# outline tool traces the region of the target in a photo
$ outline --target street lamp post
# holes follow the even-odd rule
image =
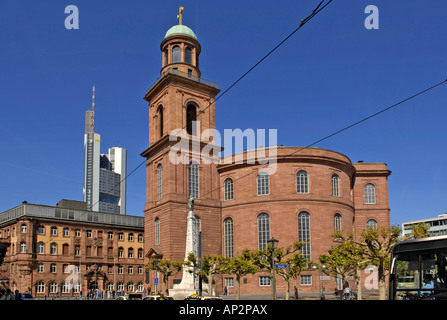
[[[156,281],[154,281],[155,283],[155,292],[158,293],[158,286],[159,278],[158,280],[159,275],[158,270],[159,261],[157,258],[154,262],[156,274]]]
[[[271,255],[272,261],[272,300],[276,300],[276,288],[275,269],[274,252],[276,245],[279,241],[276,239],[272,237],[271,239],[267,240],[268,245],[269,244],[272,251],[272,257]]]
[[[318,270],[319,286],[320,300],[325,300],[324,293],[323,295],[322,280],[322,274],[321,270],[322,268],[324,269],[327,267],[324,265],[318,265]],[[315,266],[311,267],[315,270],[317,267]]]

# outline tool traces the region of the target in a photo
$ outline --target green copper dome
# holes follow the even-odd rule
[[[189,36],[197,40],[197,38],[193,31],[188,27],[184,25],[176,25],[172,27],[166,32],[164,39],[165,39],[170,36],[176,34],[180,34]]]

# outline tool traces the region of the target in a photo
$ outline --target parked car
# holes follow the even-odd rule
[[[17,300],[34,300],[34,296],[33,298],[32,294],[28,293],[18,293],[18,295],[16,297]]]
[[[223,300],[222,298],[213,296],[201,296],[197,294],[193,294],[184,299],[187,300]]]
[[[131,300],[142,300],[143,296],[141,293],[131,293],[129,294],[128,295],[128,299]]]
[[[173,297],[160,295],[158,294],[152,294],[142,299],[145,300],[174,300]]]
[[[202,300],[224,300],[220,297],[212,296],[205,296],[207,297],[202,297],[201,301]]]

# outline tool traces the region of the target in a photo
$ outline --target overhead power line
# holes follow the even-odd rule
[[[318,5],[313,11],[313,12],[304,19],[301,20],[300,25],[296,28],[287,36],[250,68],[241,76],[236,80],[226,89],[213,101],[207,106],[199,112],[199,117],[206,110],[212,106],[218,100],[227,93],[243,79],[257,67],[288,40],[299,30],[329,5],[329,4],[335,0],[330,0],[323,5],[326,0],[322,0]],[[116,185],[110,190],[110,192],[114,190],[132,174],[146,162],[146,159],[142,162]],[[185,126],[181,128],[178,132],[186,128],[186,124]],[[100,201],[97,201],[93,206],[97,204]]]

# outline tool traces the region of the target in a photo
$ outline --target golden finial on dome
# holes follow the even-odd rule
[[[182,13],[184,9],[183,5],[182,7],[181,5],[179,8],[179,15],[178,13],[177,17],[179,20],[179,25],[182,25]]]

